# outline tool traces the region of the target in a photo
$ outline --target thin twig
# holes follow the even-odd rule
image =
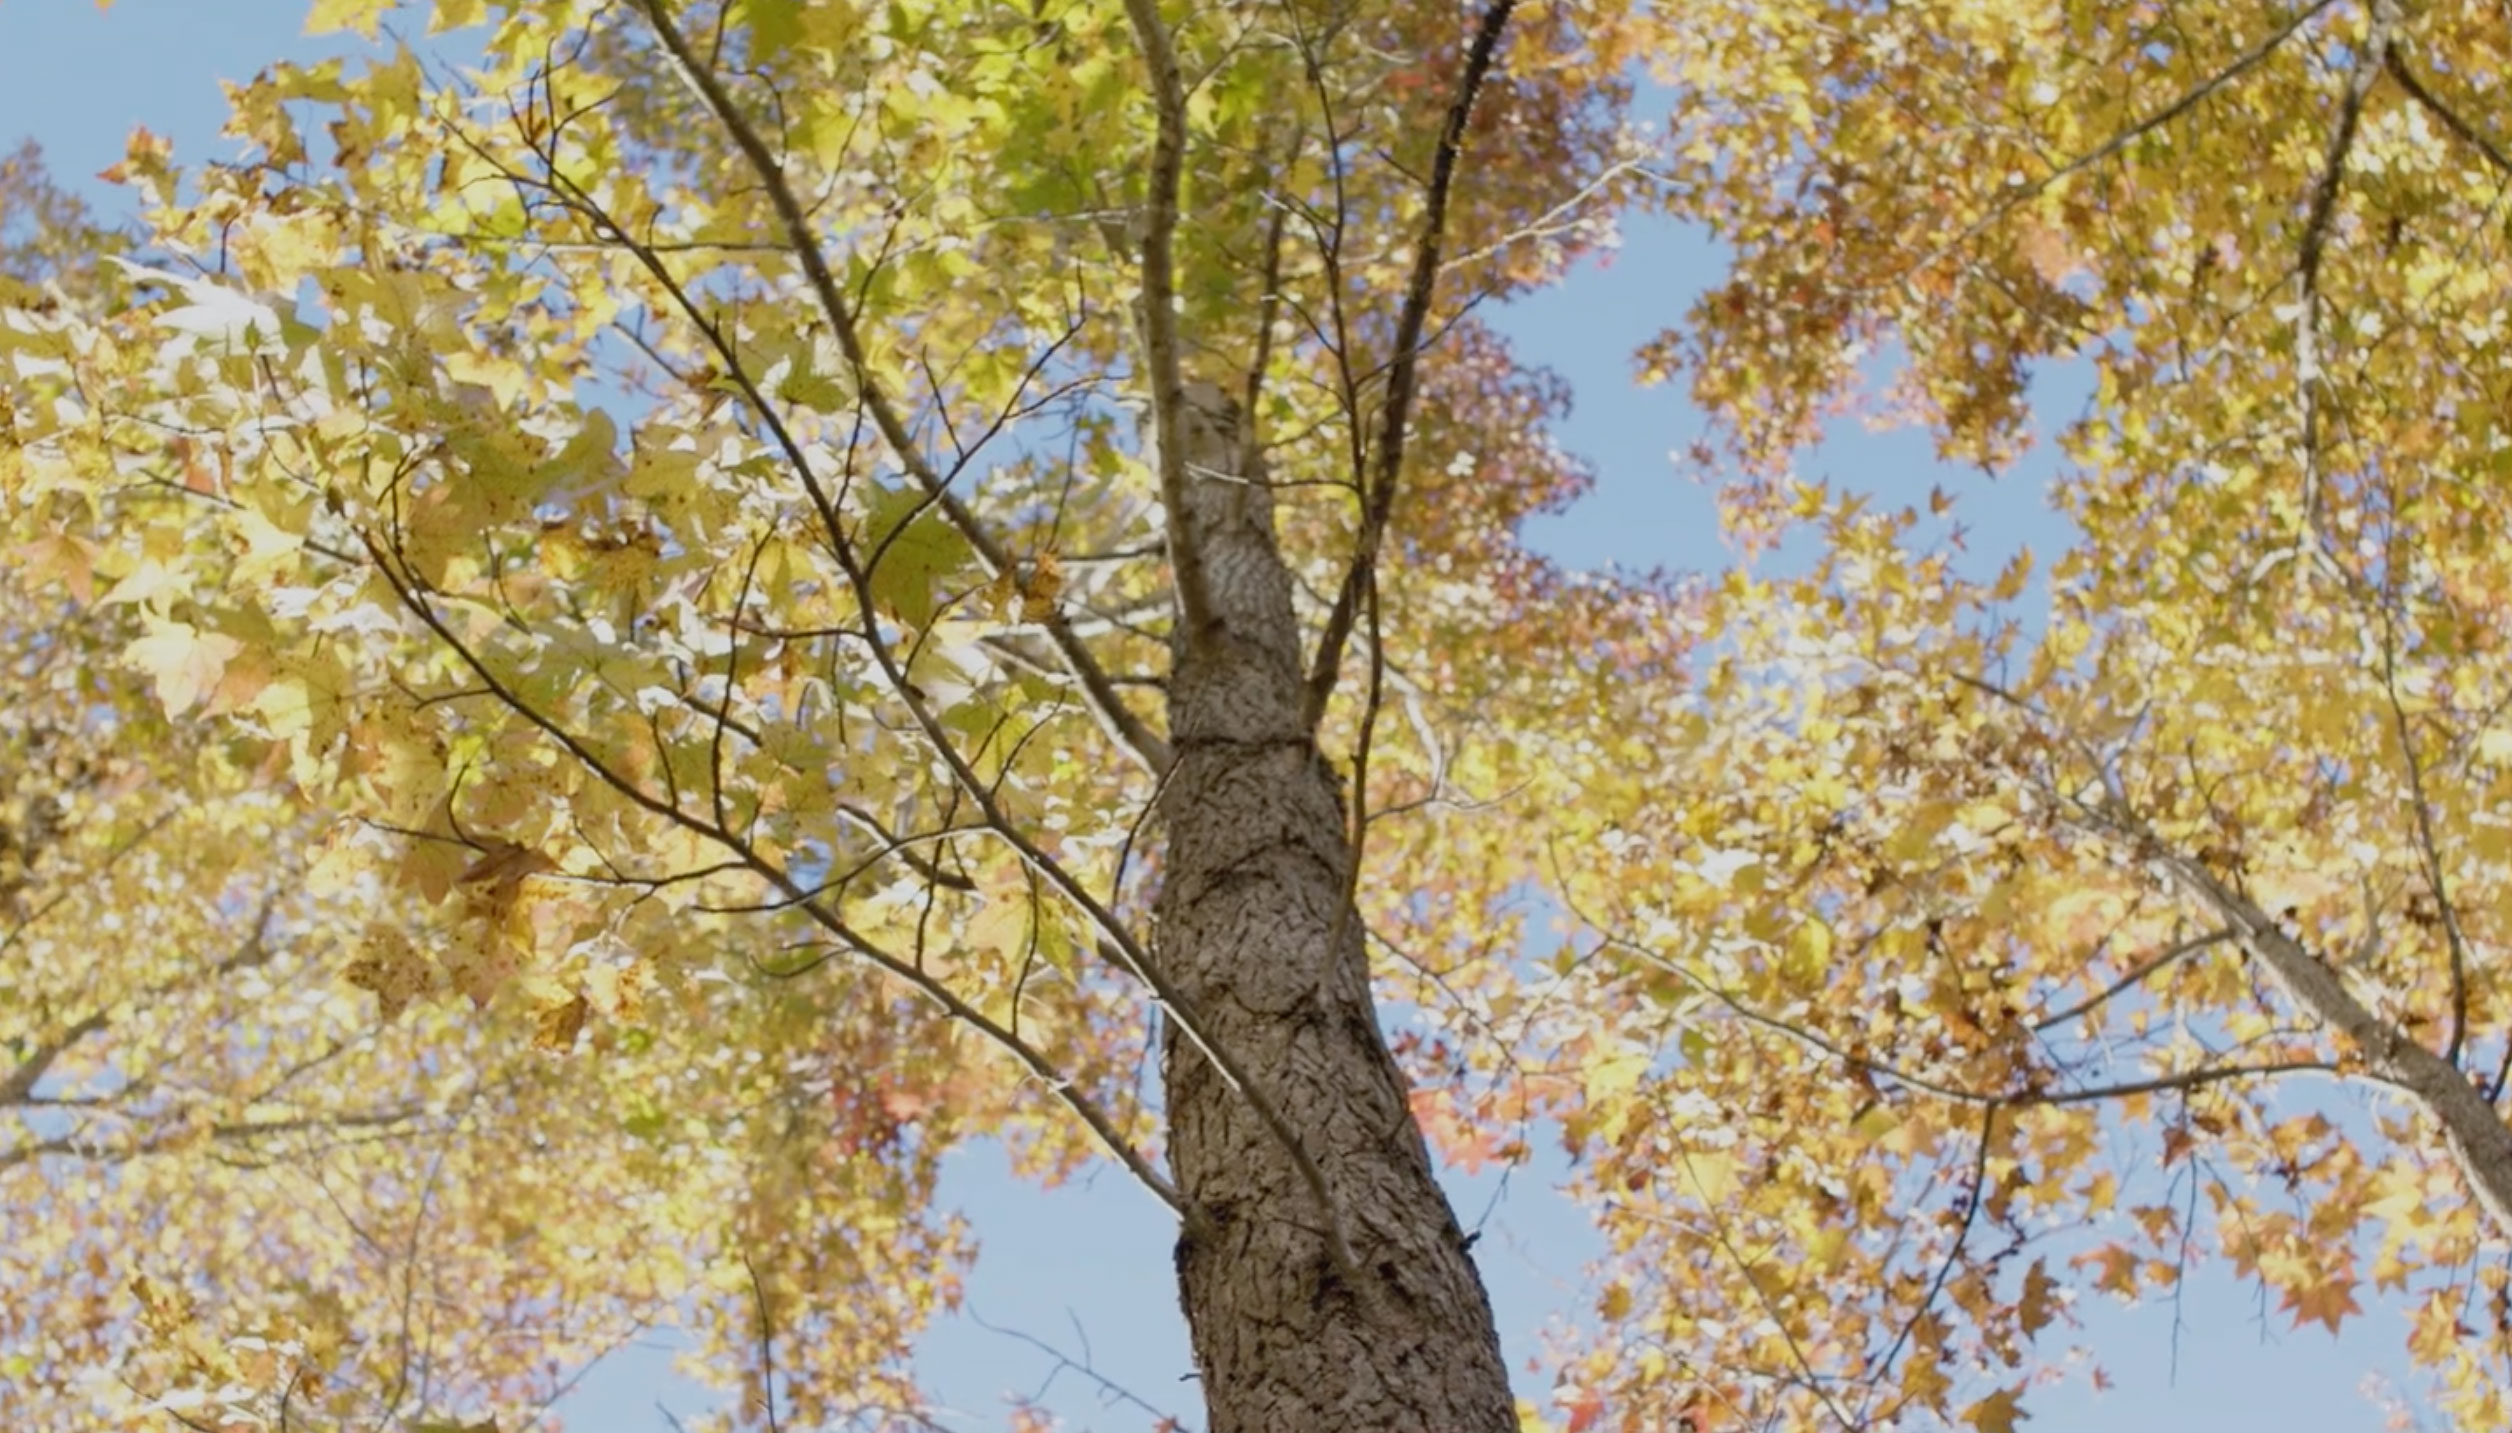
[[[1183,1217],[1189,1208],[1177,1188],[1122,1137],[1112,1120],[1041,1052],[984,1014],[929,974],[894,956],[854,930],[784,870],[735,832],[720,829],[646,790],[545,713],[526,702],[486,666],[368,534],[361,534],[378,570],[403,604],[445,644],[504,705],[556,742],[591,773],[635,805],[664,820],[723,846],[766,882],[791,898],[792,904],[856,954],[917,990],[954,1020],[973,1029],[1020,1062],[1099,1137],[1106,1148],[1137,1180]]]
[[[2100,1006],[2187,956],[2233,939],[2235,933],[2229,928],[2220,928],[2204,935],[2175,943],[2128,970],[2098,993],[2055,1013],[2037,1018],[2027,1026],[2036,1035],[2073,1020]]]
[[[768,1300],[754,1264],[746,1248],[741,1255],[743,1267],[747,1275],[759,1324],[758,1345],[762,1368],[762,1390],[765,1420],[770,1433],[782,1433],[776,1405],[776,1369],[773,1351],[773,1329]]]
[[[2393,44],[2384,56],[2387,70],[2407,94],[2432,115],[2454,136],[2476,149],[2492,167],[2508,176],[2512,176],[2512,155],[2477,129],[2440,98],[2408,67],[2397,45]]]
[[[1995,1124],[2003,1105],[1992,1102],[1984,1107],[1962,1215],[1953,1238],[1937,1268],[1927,1292],[1915,1306],[1878,1363],[1877,1380],[1891,1376],[1892,1365],[1915,1332],[1917,1323],[1937,1301],[1974,1227],[1981,1207],[1987,1203],[1987,1170]],[[1889,1424],[1912,1396],[1907,1392],[1876,1420]]]
[[[1150,961],[1131,931],[1072,874],[1012,821],[987,783],[980,779],[927,704],[917,699],[898,656],[875,629],[865,639],[887,685],[902,697],[919,729],[998,836],[1100,931],[1099,948],[1121,954],[1120,968],[1144,984],[1194,1046],[1286,1144],[1295,1162],[1309,1162],[1282,1115],[1249,1079],[1243,1065],[1213,1039],[1182,993]],[[757,171],[784,223],[806,233],[806,220],[773,155],[713,75],[700,66],[656,0],[644,0],[648,16],[666,50]],[[720,333],[702,319],[682,291],[674,289],[686,315],[706,332],[750,407],[768,427],[812,497],[838,563],[867,611],[873,606],[866,572],[852,556],[833,502],[802,449]],[[904,465],[923,463],[902,420],[872,379],[853,317],[815,244],[800,248],[800,258],[829,321],[840,330],[841,346],[859,378],[858,397]],[[648,261],[659,283],[674,283],[667,271]],[[734,833],[720,832],[715,838],[734,842]],[[690,819],[674,811],[670,819]]]

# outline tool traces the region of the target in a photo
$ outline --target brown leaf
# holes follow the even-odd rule
[[[510,889],[528,877],[557,869],[557,863],[536,849],[494,837],[480,841],[479,846],[484,854],[459,876],[458,884],[489,884],[496,887]]]
[[[564,1001],[541,1010],[537,1013],[534,1044],[541,1049],[564,1053],[572,1050],[586,1024],[591,1005],[580,991]]]

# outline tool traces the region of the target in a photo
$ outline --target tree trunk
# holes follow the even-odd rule
[[[1170,1163],[1193,1212],[1176,1250],[1181,1288],[1213,1433],[1512,1433],[1518,1425],[1488,1300],[1410,1113],[1404,1081],[1378,1028],[1358,914],[1346,912],[1351,857],[1340,786],[1303,721],[1302,642],[1257,460],[1233,405],[1216,387],[1192,384],[1181,420],[1190,475],[1187,512],[1171,514],[1182,559],[1200,565],[1211,611],[1205,631],[1180,633],[1169,695],[1173,766],[1160,805],[1167,836],[1155,955],[1197,1030],[1169,1021],[1164,1057]],[[1255,1102],[1276,1110],[1326,1186],[1330,1209]],[[1243,1094],[1197,1045],[1200,1035],[1232,1062],[1251,1088]]]

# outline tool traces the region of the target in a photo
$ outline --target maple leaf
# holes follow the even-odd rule
[[[2297,1287],[2287,1287],[2282,1294],[2281,1307],[2293,1313],[2295,1328],[2311,1322],[2321,1322],[2333,1335],[2339,1332],[2343,1321],[2347,1316],[2363,1312],[2354,1295],[2355,1280],[2331,1276]]]
[[[941,607],[943,583],[967,563],[968,544],[942,521],[922,495],[906,489],[891,489],[878,494],[867,517],[870,589],[876,603],[914,628],[930,626]]]
[[[2121,1244],[2110,1244],[2088,1253],[2075,1256],[2074,1262],[2080,1265],[2090,1264],[2098,1268],[2094,1286],[2103,1291],[2133,1297],[2137,1291],[2137,1277],[2141,1261],[2136,1252]]]
[[[375,38],[383,15],[392,8],[394,0],[313,0],[304,27],[304,34],[314,36],[343,31],[351,31],[369,39]]]
[[[94,547],[80,538],[66,534],[55,534],[34,540],[18,548],[14,555],[29,578],[62,582],[83,603],[94,598]]]
[[[136,278],[170,287],[183,296],[183,303],[156,316],[156,323],[218,351],[277,352],[283,328],[279,313],[271,304],[248,296],[215,281],[148,267],[117,256],[108,260]]]
[[[1057,556],[1052,550],[1038,553],[1031,561],[1018,584],[1020,618],[1024,622],[1034,623],[1047,621],[1054,615],[1065,582]]]
[[[153,619],[146,634],[128,643],[122,656],[148,675],[168,715],[179,715],[201,704],[217,689],[230,661],[244,649],[240,640],[215,632],[203,632],[187,623]]]

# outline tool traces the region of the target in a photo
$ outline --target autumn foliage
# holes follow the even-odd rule
[[[0,1424],[105,1429],[153,1404],[213,1427],[509,1426],[640,1329],[678,1324],[738,1421],[815,1427],[918,1409],[907,1352],[956,1295],[971,1236],[932,1195],[950,1151],[993,1138],[1042,1181],[1105,1163],[1190,1240],[1221,1237],[1176,1170],[1157,1064],[1222,1070],[1300,1185],[1322,1284],[1372,1319],[1359,1199],[1319,1150],[1346,1111],[1270,1101],[1205,1034],[1149,915],[1171,861],[1172,675],[1198,643],[1198,484],[1258,477],[1297,621],[1306,737],[1345,818],[1313,836],[1346,893],[1326,928],[1364,944],[1417,1122],[1441,1157],[1472,1168],[1557,1140],[1608,1247],[1589,1339],[1560,1355],[1526,1428],[2013,1428],[2090,1298],[2164,1295],[2199,1260],[2223,1260],[2301,1324],[2349,1334],[2374,1303],[2404,1308],[2435,1407],[2467,1428],[2511,1426],[2512,1042],[2512,364],[2506,364],[2512,31],[2492,1],[1497,4],[773,0],[316,0],[311,27],[382,37],[367,62],[276,66],[231,88],[241,162],[205,163],[142,131],[113,172],[135,221],[99,220],[21,156],[0,164],[0,563],[0,1284],[43,1294],[0,1303]],[[1478,318],[1648,213],[1707,226],[1731,270],[1638,359],[1712,412],[1733,570],[1684,578],[1564,572],[1518,538],[1587,482],[1548,432],[1567,397]],[[1810,480],[1792,459],[1842,416],[1925,425],[1949,461],[2000,471],[2053,428],[2070,543],[1982,579],[1911,510],[1964,503]],[[1235,473],[1180,453],[1224,411],[1254,436]],[[2090,388],[2080,415],[2035,412],[2036,376]]]

